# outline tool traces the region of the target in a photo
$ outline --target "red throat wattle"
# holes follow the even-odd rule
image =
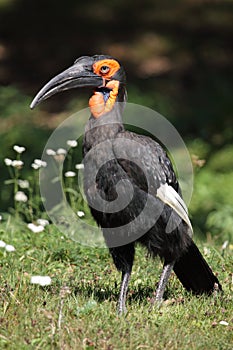
[[[119,81],[115,80],[113,80],[108,82],[105,86],[107,88],[111,90],[109,94],[109,99],[105,102],[103,93],[100,91],[94,91],[94,93],[90,99],[89,100],[89,105],[92,115],[96,118],[98,118],[104,114],[110,112],[113,108],[117,98],[119,87]]]

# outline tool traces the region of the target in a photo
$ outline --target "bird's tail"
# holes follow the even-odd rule
[[[193,241],[188,249],[174,265],[174,271],[184,287],[195,294],[211,294],[215,290],[222,290],[221,285],[202,255],[197,247]]]

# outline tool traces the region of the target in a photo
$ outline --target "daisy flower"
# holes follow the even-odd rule
[[[26,149],[26,148],[22,146],[15,145],[14,144],[13,149],[19,154],[23,153]]]

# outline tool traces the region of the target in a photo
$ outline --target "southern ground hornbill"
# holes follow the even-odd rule
[[[126,296],[135,253],[135,244],[138,242],[145,246],[153,256],[159,256],[165,264],[157,287],[155,301],[161,303],[168,278],[173,270],[185,288],[196,294],[210,294],[215,290],[222,290],[221,285],[196,246],[192,239],[192,228],[188,218],[187,209],[181,197],[181,192],[171,163],[166,153],[160,145],[149,137],[126,131],[122,122],[122,115],[126,98],[126,81],[124,69],[117,60],[109,56],[101,55],[96,55],[92,57],[85,56],[81,57],[69,68],[49,81],[38,93],[31,104],[31,108],[56,93],[68,89],[79,87],[89,87],[94,90],[89,102],[91,116],[86,126],[83,144],[84,166],[84,189],[93,217],[102,229],[105,240],[117,269],[122,272],[122,279],[117,311],[121,313],[125,311]],[[129,187],[132,195],[128,204]],[[104,202],[104,206],[99,204],[99,200]],[[90,173],[96,174],[94,180]]]

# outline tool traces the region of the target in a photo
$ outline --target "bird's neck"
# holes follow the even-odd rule
[[[114,107],[111,112],[105,114],[98,118],[95,118],[92,114],[85,128],[84,142],[84,146],[83,151],[85,155],[92,147],[93,147],[100,143],[105,141],[114,139],[118,133],[123,131],[124,127],[122,121],[123,103],[116,103]]]

